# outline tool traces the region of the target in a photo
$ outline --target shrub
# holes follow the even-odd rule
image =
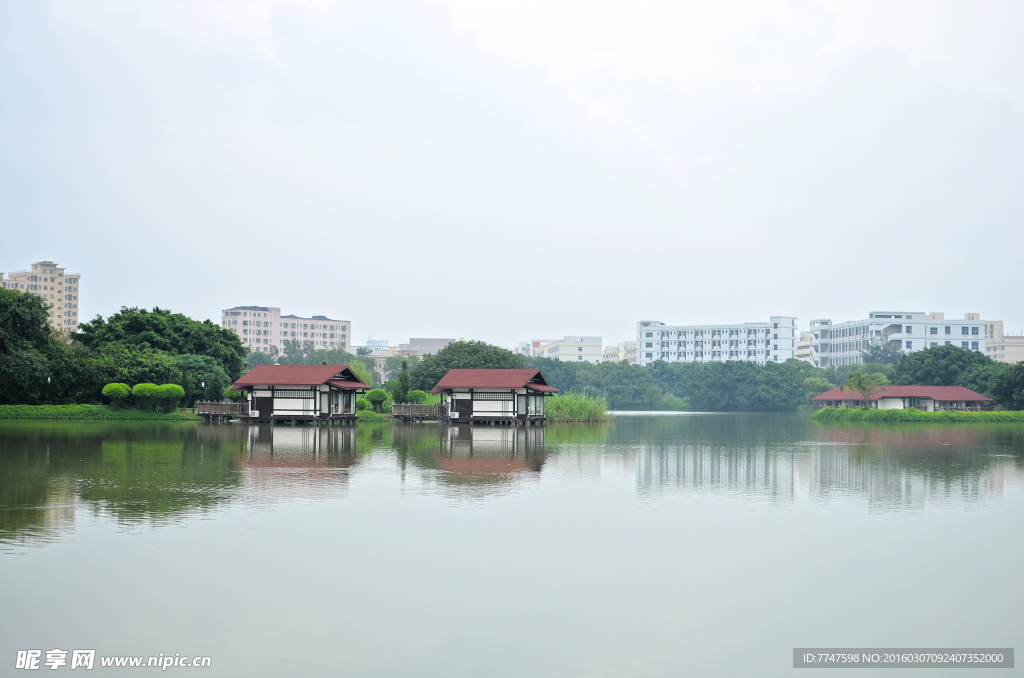
[[[168,411],[172,411],[185,396],[185,392],[183,387],[177,384],[166,384],[156,387],[156,395],[161,405]]]
[[[116,408],[120,407],[125,399],[131,394],[131,390],[126,384],[120,383],[107,383],[102,390],[102,395],[110,400],[111,404]]]
[[[389,398],[389,394],[383,389],[372,389],[366,393],[366,398],[373,406],[376,412],[380,413],[381,407]]]
[[[972,412],[951,411],[927,412],[914,409],[877,409],[855,408],[823,408],[816,411],[811,418],[816,421],[914,422],[1024,422],[1024,412],[1014,411]]]
[[[590,422],[603,421],[608,418],[608,411],[607,404],[603,397],[591,397],[581,394],[570,392],[563,395],[557,395],[546,399],[545,406],[545,416],[552,421],[575,422]]]
[[[366,411],[370,409],[370,404],[368,400],[364,397],[357,397],[356,403],[356,407],[357,411]]]
[[[415,404],[421,404],[426,402],[427,394],[425,391],[419,390],[413,390],[408,392],[407,398],[407,402]]]
[[[159,400],[158,391],[158,386],[151,383],[138,383],[132,389],[132,396],[136,399],[137,405],[141,408],[147,408],[155,406]]]

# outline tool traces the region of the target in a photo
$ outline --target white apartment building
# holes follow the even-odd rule
[[[31,271],[13,272],[7,277],[0,271],[0,287],[40,296],[47,300],[49,307],[48,319],[53,326],[61,328],[71,333],[76,332],[80,323],[79,306],[80,274],[66,272],[64,267],[59,266],[52,260],[44,260],[31,264]]]
[[[241,338],[242,342],[253,351],[268,352],[272,345],[280,351],[284,350],[284,340],[296,340],[302,342],[311,342],[315,348],[332,349],[336,348],[347,349],[351,336],[351,322],[344,320],[336,320],[320,315],[309,317],[301,317],[293,315],[281,315],[279,307],[241,306],[222,310],[222,326],[232,331]]]
[[[795,317],[781,316],[771,316],[768,322],[748,322],[740,324],[670,326],[658,321],[641,321],[637,322],[638,363],[648,367],[658,360],[668,362],[704,362],[750,361],[759,364],[770,362],[782,362],[795,356]]]
[[[998,322],[1001,335],[1001,321],[984,321],[978,313],[966,313],[964,320],[946,320],[943,313],[925,313],[921,311],[873,311],[867,319],[835,323],[828,319],[819,319],[810,321],[812,363],[819,367],[826,367],[864,363],[862,352],[874,342],[897,342],[901,352],[906,353],[942,345],[953,345],[975,351],[986,352],[986,325]]]
[[[556,340],[543,344],[536,349],[536,356],[566,362],[585,362],[596,363],[602,361],[604,353],[602,346],[602,338],[598,336],[567,336],[560,340]]]
[[[1024,335],[1009,335],[1004,333],[1003,326],[1003,321],[987,321],[985,328],[985,353],[994,360],[1009,363],[1015,363],[1024,361]]]

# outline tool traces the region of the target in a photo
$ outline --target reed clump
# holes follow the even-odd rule
[[[596,422],[608,420],[609,416],[607,403],[603,397],[592,397],[577,393],[570,392],[548,398],[545,402],[545,415],[549,421],[562,422]]]

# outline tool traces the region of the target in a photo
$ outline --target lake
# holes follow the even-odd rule
[[[209,656],[212,664],[196,672],[209,676],[790,676],[793,647],[1024,647],[1024,425],[815,424],[804,415],[697,414],[629,415],[603,424],[523,429],[376,425],[340,428],[127,422],[0,422],[0,674],[6,675],[24,649],[95,649],[97,674],[103,656]],[[901,669],[899,676],[933,673]]]

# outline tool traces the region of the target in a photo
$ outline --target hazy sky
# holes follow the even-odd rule
[[[500,343],[568,334],[601,334],[606,344],[633,337],[638,318],[684,323],[764,321],[772,314],[843,320],[865,317],[868,310],[976,311],[1024,330],[1024,2],[576,2],[509,0],[328,2],[108,1],[7,2],[0,2],[0,265],[7,272],[48,257],[83,275],[81,316],[107,315],[123,306],[161,306],[216,321],[222,307],[255,304],[352,320],[355,339],[462,336]]]

